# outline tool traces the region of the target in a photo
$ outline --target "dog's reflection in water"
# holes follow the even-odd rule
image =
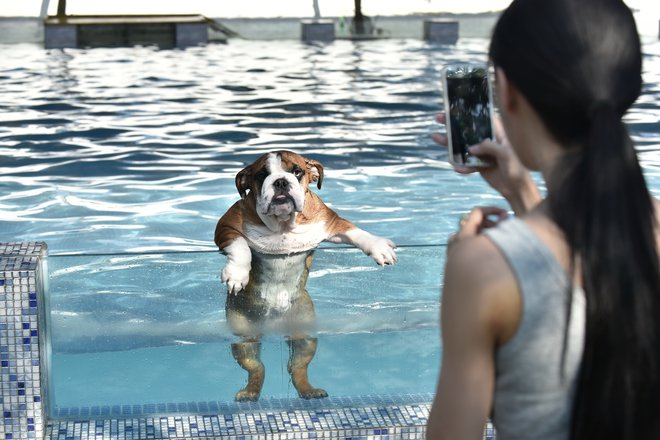
[[[314,324],[314,306],[306,288],[314,249],[323,241],[352,244],[374,259],[380,266],[396,263],[395,245],[389,240],[371,234],[357,227],[328,208],[318,196],[309,189],[309,184],[315,182],[320,190],[324,174],[323,166],[316,160],[308,159],[289,151],[277,151],[263,155],[236,175],[236,186],[241,198],[218,221],[215,232],[215,242],[227,258],[221,277],[227,286],[226,314],[228,322],[234,334],[240,337],[241,341],[232,345],[233,356],[248,373],[248,385],[235,395],[238,401],[258,400],[264,382],[265,368],[260,358],[260,343],[261,335],[272,330],[287,335],[290,352],[288,367],[294,385],[300,397],[308,399],[327,397],[326,391],[312,386],[308,380],[307,369],[316,351],[317,340],[309,336]]]

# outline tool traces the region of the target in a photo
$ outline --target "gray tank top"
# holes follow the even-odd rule
[[[562,352],[566,319],[568,276],[554,256],[533,230],[518,218],[512,218],[484,232],[500,250],[516,277],[522,300],[522,314],[519,326],[514,336],[496,351],[496,383],[492,418],[495,426],[498,440],[523,439],[548,440],[568,439],[574,391],[583,348],[585,317],[585,299],[582,289],[574,289],[564,368],[562,375]]]

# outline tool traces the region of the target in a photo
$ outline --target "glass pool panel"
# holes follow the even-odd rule
[[[108,408],[125,405],[168,404],[171,411],[188,402],[232,402],[236,392],[245,385],[247,375],[231,356],[231,344],[238,340],[227,327],[224,309],[226,290],[219,280],[219,272],[226,258],[217,252],[192,252],[188,253],[52,257],[50,282],[52,359],[52,415],[84,408]],[[356,396],[378,394],[428,393],[434,389],[439,362],[438,303],[440,282],[445,250],[443,246],[400,247],[398,265],[381,268],[359,250],[336,247],[317,250],[307,286],[315,305],[317,315],[315,337],[319,339],[317,352],[309,367],[310,382],[314,385],[326,389],[330,396]],[[269,334],[262,338],[262,359],[267,371],[261,399],[298,397],[287,373],[289,351],[285,335]]]

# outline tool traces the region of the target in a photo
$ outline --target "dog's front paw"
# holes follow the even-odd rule
[[[239,264],[228,262],[223,269],[221,277],[222,282],[227,284],[228,293],[233,294],[237,294],[247,286],[249,278],[250,267]]]
[[[369,245],[366,253],[375,260],[377,264],[382,266],[387,265],[392,265],[396,263],[397,259],[395,250],[396,246],[391,240],[374,236],[372,241]]]

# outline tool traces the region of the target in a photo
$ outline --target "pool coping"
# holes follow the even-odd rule
[[[104,438],[120,440],[149,439],[196,439],[201,438],[234,439],[272,438],[281,439],[311,439],[324,438],[333,439],[364,438],[383,439],[387,438],[424,439],[430,403],[400,405],[385,405],[307,409],[241,411],[206,415],[166,415],[140,418],[100,419],[49,422],[46,428],[46,438],[54,440],[83,440]]]

